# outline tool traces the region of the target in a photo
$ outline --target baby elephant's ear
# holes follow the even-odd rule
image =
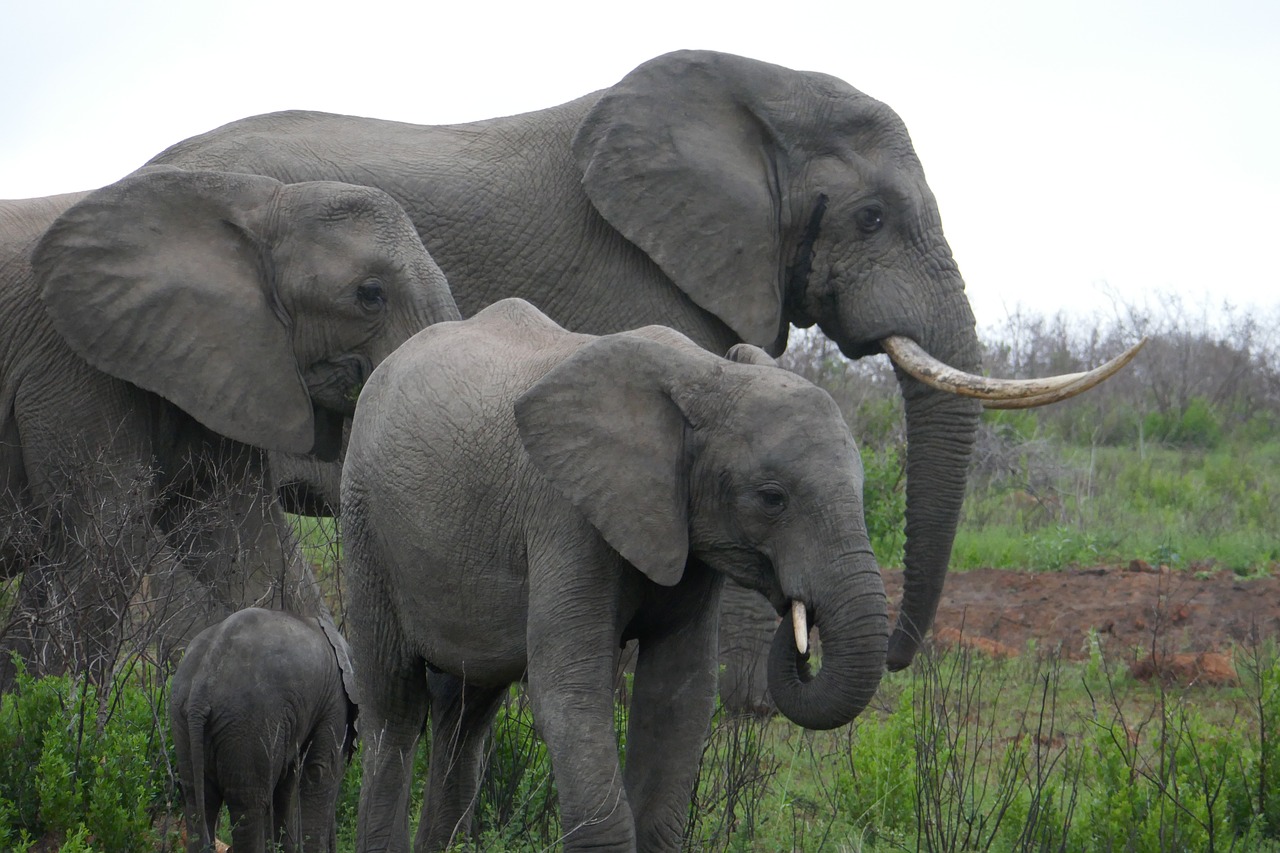
[[[689,489],[684,450],[685,418],[667,391],[676,375],[686,367],[687,357],[660,344],[625,334],[599,338],[556,367],[516,401],[515,411],[520,437],[533,463],[545,478],[578,508],[614,550],[658,584],[673,585],[681,579],[687,558]]]
[[[322,607],[317,620],[322,631],[333,650],[339,666],[344,690],[349,701],[354,705],[359,706],[360,702],[353,662],[349,646],[337,627],[327,609]]]

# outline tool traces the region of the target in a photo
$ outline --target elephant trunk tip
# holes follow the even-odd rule
[[[913,631],[898,625],[894,630],[889,642],[886,660],[886,667],[889,672],[898,672],[910,666],[922,642],[921,638]]]
[[[879,607],[872,608],[850,622],[830,620],[823,624],[818,608],[793,604],[791,624],[784,620],[775,633],[769,656],[769,675],[770,693],[779,711],[798,725],[815,730],[833,729],[851,722],[864,710],[877,690],[885,669],[888,635],[887,607],[881,591]],[[808,626],[803,620],[810,613],[822,632],[823,645],[818,668],[814,670],[807,644]]]

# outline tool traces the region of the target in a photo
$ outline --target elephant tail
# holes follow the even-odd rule
[[[208,708],[201,708],[192,710],[187,721],[188,746],[191,764],[192,788],[188,795],[190,799],[189,812],[195,816],[195,826],[199,828],[201,850],[213,850],[216,825],[210,826],[208,821],[205,803],[206,756],[205,752],[206,740],[205,736]]]

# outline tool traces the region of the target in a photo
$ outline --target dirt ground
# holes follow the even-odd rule
[[[999,657],[1022,653],[1031,639],[1041,651],[1057,648],[1064,657],[1078,659],[1086,656],[1088,632],[1095,629],[1110,651],[1138,661],[1155,657],[1172,665],[1176,659],[1191,669],[1176,680],[1231,680],[1226,674],[1203,676],[1218,666],[1228,666],[1232,647],[1280,637],[1280,571],[1271,577],[1245,580],[1228,571],[1186,569],[1173,571],[1136,560],[1128,564],[1039,573],[989,569],[954,571],[948,575],[934,628],[934,642],[943,646],[965,645]],[[885,572],[886,591],[892,604],[900,599],[902,572]]]

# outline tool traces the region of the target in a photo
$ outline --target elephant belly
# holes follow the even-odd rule
[[[526,645],[527,598],[524,582],[516,577],[499,578],[477,567],[470,572],[465,564],[459,563],[455,573],[430,573],[431,581],[421,578],[414,595],[402,598],[400,616],[407,635],[414,638],[417,652],[433,668],[458,676],[468,683],[483,686],[501,686],[522,679],[527,660]]]

